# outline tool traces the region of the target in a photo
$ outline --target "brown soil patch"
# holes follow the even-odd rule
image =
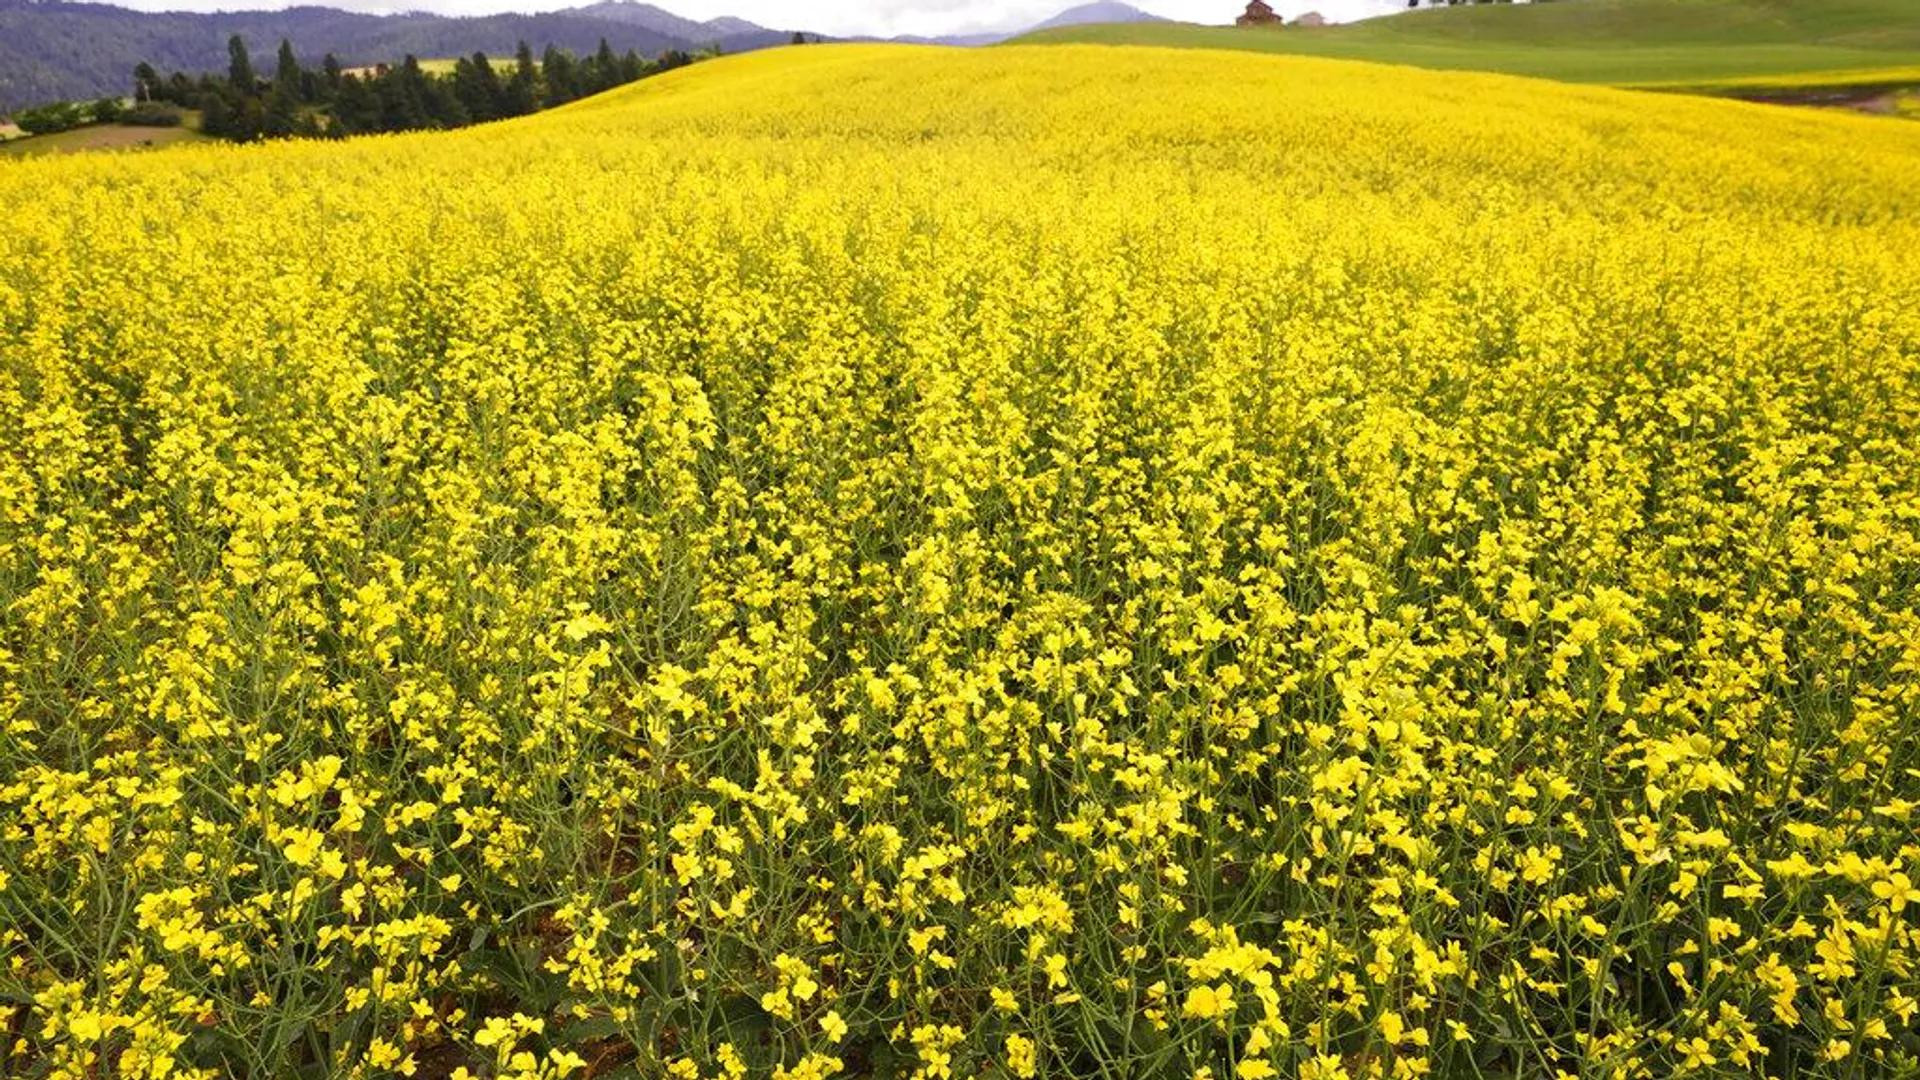
[[[1761,103],[1846,110],[1874,115],[1897,116],[1911,116],[1915,114],[1915,102],[1920,101],[1920,88],[1909,84],[1864,84],[1856,86],[1789,88],[1756,88],[1723,91],[1722,96]]]

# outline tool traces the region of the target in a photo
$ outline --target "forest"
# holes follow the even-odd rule
[[[430,71],[411,54],[398,64],[348,70],[330,53],[317,70],[302,66],[291,41],[282,40],[271,77],[260,75],[241,36],[229,40],[229,63],[226,75],[161,74],[144,62],[134,72],[135,97],[142,105],[157,103],[200,111],[203,133],[238,142],[291,137],[341,137],[364,133],[453,128],[532,113],[693,62],[693,54],[673,49],[650,61],[631,50],[617,55],[604,38],[595,52],[580,58],[550,45],[537,60],[529,44],[521,42],[512,61],[500,64],[481,51],[455,60],[447,72]]]

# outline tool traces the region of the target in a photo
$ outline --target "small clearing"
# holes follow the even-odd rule
[[[22,157],[104,150],[133,150],[154,148],[204,140],[206,136],[187,127],[148,127],[117,125],[93,125],[59,133],[5,139],[0,145],[0,156]]]

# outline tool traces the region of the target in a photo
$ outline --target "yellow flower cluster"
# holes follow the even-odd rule
[[[1727,103],[1244,54],[1105,49],[806,47],[710,62],[547,115],[452,133],[0,165],[0,1074],[39,1077],[926,1077],[1915,1076],[1920,1041],[1920,128]]]

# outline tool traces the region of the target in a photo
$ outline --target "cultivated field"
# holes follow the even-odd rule
[[[1920,6],[1909,0],[1582,0],[1524,5],[1493,4],[1430,8],[1343,25],[1259,29],[1152,22],[1074,26],[1037,32],[1019,40],[1029,43],[1087,43],[1235,49],[1372,61],[1432,68],[1499,72],[1579,82],[1633,84],[1682,82],[1695,85],[1756,77],[1810,76],[1817,73],[1906,68],[1920,65]]]
[[[35,1077],[1177,1078],[1915,1076],[1920,974],[1920,126],[1685,97],[1202,49],[805,47],[712,61],[538,117],[440,134],[0,162],[0,892],[0,1074]]]
[[[146,149],[202,141],[206,138],[189,126],[159,127],[113,124],[98,124],[56,133],[0,141],[0,157],[26,157],[75,153],[88,151]]]

